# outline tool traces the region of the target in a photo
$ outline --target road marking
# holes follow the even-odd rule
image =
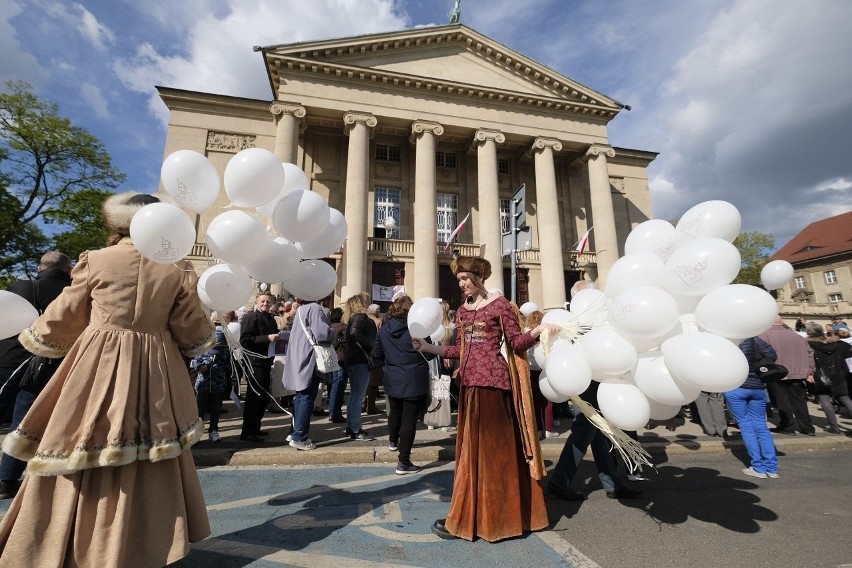
[[[599,565],[583,554],[566,540],[560,536],[554,531],[544,531],[533,533],[542,541],[553,550],[574,568],[601,568]]]

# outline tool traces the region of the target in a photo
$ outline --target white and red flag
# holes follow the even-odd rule
[[[586,248],[587,247],[590,235],[594,227],[590,227],[584,234],[580,239],[575,249],[578,255],[582,255]]]
[[[470,211],[465,218],[461,222],[453,231],[447,240],[444,248],[442,252],[446,253],[451,244],[453,240],[461,231],[464,227],[470,216]]]

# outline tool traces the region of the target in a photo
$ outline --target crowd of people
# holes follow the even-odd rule
[[[249,310],[208,314],[196,295],[196,271],[187,263],[157,264],[141,256],[127,237],[133,212],[160,198],[131,192],[109,198],[103,210],[112,235],[105,249],[84,253],[72,270],[70,258],[55,251],[42,257],[36,280],[16,283],[14,291],[31,301],[43,315],[18,337],[0,342],[0,377],[8,387],[0,393],[0,411],[9,416],[11,431],[4,440],[0,476],[0,497],[16,497],[0,526],[0,565],[85,565],[156,566],[176,561],[188,552],[189,545],[210,535],[202,490],[188,448],[206,434],[211,443],[220,442],[219,424],[224,400],[232,399],[242,407],[241,444],[265,444],[263,420],[268,409],[292,414],[286,442],[298,452],[317,449],[309,434],[314,417],[345,426],[345,437],[356,442],[375,439],[363,426],[363,415],[377,413],[381,390],[387,398],[388,451],[397,452],[396,474],[407,475],[422,471],[411,459],[419,422],[446,403],[435,425],[450,429],[451,408],[457,411],[454,487],[447,517],[435,521],[431,529],[440,538],[497,541],[548,527],[545,498],[579,501],[587,496],[571,486],[586,450],[591,448],[601,484],[610,499],[637,498],[643,493],[632,487],[606,437],[575,405],[569,408],[571,425],[562,453],[549,476],[541,456],[540,440],[557,436],[561,409],[541,395],[532,351],[543,333],[559,333],[559,325],[542,323],[541,311],[524,317],[506,297],[485,287],[492,266],[481,257],[456,257],[450,265],[465,300],[454,313],[445,302],[439,339],[412,338],[406,321],[414,301],[403,293],[396,295],[384,315],[366,293],[355,294],[333,311],[305,298],[279,299],[264,289]],[[729,438],[728,426],[736,424],[751,461],[743,473],[758,478],[779,478],[772,433],[814,435],[815,428],[807,407],[808,396],[815,396],[826,416],[828,432],[841,433],[835,405],[852,415],[847,362],[852,359],[846,324],[838,320],[829,327],[805,322],[802,332],[791,330],[779,318],[768,332],[739,344],[750,366],[745,383],[726,393],[703,393],[693,410],[708,435]],[[782,380],[766,384],[758,376],[756,359],[775,360],[789,370]],[[340,367],[320,370],[316,346],[333,348]],[[778,426],[770,433],[766,418],[770,405],[778,411]],[[596,382],[579,398],[596,407]],[[146,550],[140,554],[127,535],[144,535]]]

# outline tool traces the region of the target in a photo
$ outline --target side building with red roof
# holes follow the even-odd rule
[[[831,323],[835,317],[849,323],[852,318],[850,303],[852,299],[852,210],[845,213],[811,223],[772,256],[770,260],[786,260],[794,266],[794,278],[779,291],[779,312],[791,328],[798,316],[823,325]]]

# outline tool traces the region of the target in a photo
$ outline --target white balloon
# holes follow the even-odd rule
[[[609,307],[608,320],[618,331],[628,337],[651,338],[662,336],[670,331],[677,322],[679,313],[676,302],[672,296],[664,290],[648,286],[628,289],[615,298]]]
[[[285,180],[285,172],[281,166],[281,162],[273,153],[261,148],[250,148],[241,151],[231,158],[226,167],[224,174],[225,191],[231,203],[239,207],[259,207],[269,203],[280,193]]]
[[[635,348],[640,357],[644,353],[651,351],[658,351],[663,342],[669,338],[684,332],[680,316],[677,322],[671,330],[662,336],[646,338],[630,337],[624,336]]]
[[[245,305],[248,301],[252,293],[251,279],[247,273],[240,267],[227,264],[216,264],[205,271],[199,278],[197,286],[198,294],[203,304],[212,310],[221,311],[228,311],[235,310]]]
[[[330,211],[330,218],[329,225],[319,234],[315,237],[309,240],[295,243],[301,258],[305,259],[320,258],[328,257],[338,251],[345,241],[348,229],[347,221],[341,212],[332,208]]]
[[[696,322],[706,331],[728,338],[744,338],[759,335],[771,327],[778,314],[778,306],[774,298],[767,292],[759,287],[743,284],[731,284],[708,292],[700,301],[695,311]]]
[[[217,215],[210,223],[206,232],[205,239],[212,255],[227,263],[241,265],[252,262],[263,252],[267,238],[267,231],[257,217],[244,211],[238,210],[230,210]]]
[[[261,282],[276,283],[283,282],[294,273],[299,263],[300,257],[296,245],[281,237],[267,238],[260,252],[253,260],[245,264],[245,269],[252,278]]]
[[[740,232],[741,224],[741,215],[735,206],[728,202],[719,200],[712,200],[697,204],[688,210],[678,221],[676,229],[682,233],[694,239],[711,237],[722,239],[730,243],[734,241]]]
[[[184,258],[192,249],[196,237],[195,228],[188,215],[175,205],[164,203],[151,203],[138,210],[133,216],[129,227],[131,240],[141,254],[150,260],[163,264],[172,264]]]
[[[669,222],[658,219],[651,219],[640,224],[631,231],[625,242],[625,255],[641,252],[650,252],[656,255],[664,262],[668,259],[675,246],[675,228]]]
[[[774,290],[782,287],[786,284],[793,278],[794,270],[793,266],[789,262],[782,260],[775,260],[766,264],[761,271],[761,281],[764,287],[768,290]]]
[[[412,305],[407,316],[407,324],[411,337],[417,339],[422,339],[429,336],[437,330],[441,325],[443,316],[443,312],[440,301],[434,298],[428,297],[417,299]]]
[[[443,339],[446,334],[446,328],[441,324],[429,337],[433,344],[437,344]]]
[[[527,316],[534,312],[539,310],[538,305],[533,302],[525,302],[520,306],[519,310],[522,315]]]
[[[0,338],[10,338],[16,336],[24,330],[31,326],[37,318],[39,314],[37,309],[24,298],[10,291],[0,290],[0,312],[3,316],[0,320]]]
[[[550,384],[545,371],[542,371],[539,378],[539,389],[543,396],[548,400],[555,403],[562,403],[567,401],[571,397],[558,394]]]
[[[303,171],[296,165],[289,163],[281,163],[285,173],[284,183],[275,197],[267,203],[256,208],[257,214],[267,217],[271,217],[277,204],[286,194],[299,189],[308,189],[309,185],[307,177]]]
[[[748,362],[739,347],[723,337],[707,332],[695,332],[672,337],[664,342],[661,348],[667,366],[671,374],[676,378],[708,392],[724,392],[737,388],[746,380],[748,373]]]
[[[561,308],[547,310],[542,317],[542,323],[551,323],[559,325],[565,325],[574,320],[574,318],[569,311]]]
[[[637,357],[636,349],[622,336],[613,328],[605,327],[599,327],[591,330],[580,338],[580,345],[583,355],[596,376],[601,375],[621,375],[631,370],[636,363]]]
[[[673,295],[701,296],[714,289],[731,283],[737,275],[741,267],[741,257],[737,248],[728,241],[717,238],[699,238],[677,248],[666,263],[663,279],[663,287]]]
[[[605,293],[610,298],[614,298],[627,289],[643,286],[648,286],[662,288],[663,275],[665,271],[665,262],[652,252],[637,252],[620,257],[612,266],[606,280]]]
[[[648,398],[648,402],[650,407],[650,419],[660,421],[667,420],[676,416],[680,411],[682,405],[667,405],[659,402],[652,399]]]
[[[701,389],[678,379],[671,374],[663,357],[658,354],[654,356],[639,356],[634,376],[634,381],[636,385],[648,398],[663,404],[680,406],[695,400],[700,393]]]
[[[568,343],[559,343],[550,352],[543,368],[547,375],[549,383],[557,394],[564,396],[576,396],[585,391],[591,383],[593,373],[591,368],[585,359],[579,347]]]
[[[598,388],[597,399],[601,413],[609,422],[623,430],[637,430],[645,426],[650,418],[650,404],[642,392],[633,384],[602,383]]]
[[[179,150],[169,155],[164,161],[161,168],[161,180],[166,191],[170,195],[181,205],[197,213],[201,213],[215,202],[218,197],[221,186],[219,174],[212,162],[206,156],[191,150]]]
[[[586,288],[579,291],[570,301],[569,311],[574,315],[578,315],[606,308],[606,303],[607,299],[603,291],[592,288]]]
[[[544,369],[546,365],[546,358],[544,352],[544,346],[540,343],[534,347],[533,352],[533,356],[540,369]]]
[[[702,298],[702,296],[691,296],[676,294],[671,294],[675,299],[678,306],[679,313],[682,315],[689,314],[694,314],[698,304]]]
[[[284,287],[298,298],[310,301],[320,300],[331,294],[335,289],[337,282],[337,275],[333,267],[324,261],[320,260],[304,260],[299,263],[293,272],[284,282]]]
[[[327,229],[331,219],[330,209],[326,201],[317,193],[307,190],[296,190],[287,194],[276,204],[272,218],[275,228],[280,235],[292,241],[308,241],[319,236]]]
[[[260,286],[260,290],[263,291],[267,291],[268,289],[268,284],[264,283],[261,283]]]

